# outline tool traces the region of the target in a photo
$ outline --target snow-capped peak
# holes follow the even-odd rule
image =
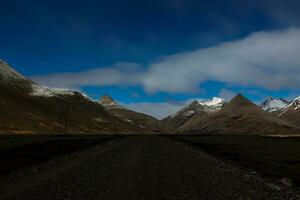
[[[285,110],[287,110],[291,108],[291,109],[295,110],[299,110],[300,108],[300,96],[296,98],[287,106],[286,106]]]
[[[225,102],[225,100],[221,98],[217,97],[213,97],[212,99],[206,101],[200,102],[198,102],[202,105],[209,107],[217,107],[222,106]]]
[[[178,115],[181,115],[185,117],[189,117],[201,111],[210,112],[208,113],[214,112],[220,110],[225,103],[225,100],[217,97],[213,97],[212,99],[204,101],[196,100],[194,100],[186,106],[181,109],[175,113],[170,116],[171,117],[173,118]]]
[[[288,102],[285,100],[281,98],[277,99],[275,99],[271,97],[269,98],[261,104],[261,108],[266,111],[269,112],[275,112],[280,110],[284,108],[288,105]]]
[[[2,60],[0,60],[0,79],[4,80],[2,81],[19,80],[27,80],[27,79],[12,68],[9,64]]]

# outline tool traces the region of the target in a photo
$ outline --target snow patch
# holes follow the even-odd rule
[[[170,118],[173,118],[179,115],[182,115],[183,117],[187,117],[199,112],[200,110],[210,113],[215,112],[221,109],[226,101],[224,99],[216,97],[213,97],[212,99],[205,101],[194,100],[189,104],[170,116]]]
[[[291,103],[284,108],[282,113],[281,114],[281,115],[286,112],[290,110],[295,110],[295,111],[300,109],[300,96],[296,98],[291,102]]]
[[[275,112],[281,110],[287,106],[288,105],[287,101],[286,101],[282,99],[276,99],[270,98],[267,100],[261,105],[262,109],[268,112]]]
[[[295,99],[289,106],[293,108],[292,109],[296,110],[300,109],[300,96],[296,98]]]
[[[67,89],[49,88],[44,86],[33,84],[32,87],[32,91],[30,95],[33,96],[47,97],[51,97],[55,96],[64,95],[71,96],[75,94],[75,92]]]
[[[195,112],[194,110],[189,110],[191,111],[187,111],[184,113],[183,114],[184,117],[188,117],[196,113]]]
[[[200,104],[205,106],[212,107],[218,107],[223,105],[225,101],[224,99],[216,97],[213,97],[213,98],[207,101],[199,102]]]
[[[1,76],[4,81],[17,80],[27,80],[27,79],[16,71],[7,63],[2,60],[0,60],[0,74]]]

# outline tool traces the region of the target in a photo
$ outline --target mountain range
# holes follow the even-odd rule
[[[135,126],[118,117],[113,115],[97,102],[93,102],[83,94],[75,91],[60,89],[52,89],[39,85],[24,77],[13,69],[10,65],[3,61],[0,61],[0,122],[0,133],[25,134],[60,134],[65,133],[65,127],[70,133],[77,134],[93,134],[97,133],[101,134],[122,133],[144,133],[149,131],[137,126]]]
[[[210,100],[206,101],[199,101],[195,100],[190,103],[186,106],[175,113],[163,119],[162,118],[162,123],[168,126],[168,127],[177,129],[178,128],[184,124],[190,119],[194,117],[195,115],[199,114],[210,113],[215,112],[221,109],[224,105],[226,103],[225,100],[217,97],[215,97]]]
[[[149,130],[153,133],[170,133],[171,129],[166,126],[159,120],[149,115],[142,113],[136,112],[132,110],[130,110],[116,102],[113,98],[107,95],[104,96],[97,102],[103,106],[112,113],[120,118],[133,125],[144,129]]]
[[[23,134],[60,134],[64,133],[77,134],[163,134],[171,133],[180,134],[223,134],[227,135],[231,134],[238,135],[292,135],[299,134],[300,122],[300,97],[297,98],[290,102],[283,99],[268,98],[265,102],[258,106],[239,94],[229,102],[217,97],[207,101],[202,101],[194,100],[180,110],[161,120],[159,120],[149,115],[131,110],[116,101],[111,97],[107,95],[103,96],[99,101],[93,101],[82,93],[64,89],[55,89],[46,87],[38,84],[20,74],[4,61],[0,61],[0,133]]]
[[[242,135],[274,135],[279,133],[283,135],[296,134],[299,132],[297,128],[265,111],[244,97],[240,94],[239,94],[234,98],[219,111],[218,112],[201,114],[196,115],[178,129],[183,133],[190,134],[203,134]]]

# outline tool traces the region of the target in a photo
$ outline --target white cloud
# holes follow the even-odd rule
[[[165,57],[158,61],[149,65],[145,70],[140,65],[132,63],[120,63],[110,67],[93,69],[87,71],[76,73],[66,73],[35,76],[31,77],[36,81],[42,83],[48,86],[56,87],[77,88],[81,86],[104,86],[113,85],[120,86],[137,85],[141,86],[149,93],[154,93],[160,91],[170,93],[190,93],[201,90],[198,85],[208,80],[220,81],[228,84],[254,86],[272,90],[283,89],[290,89],[299,88],[300,82],[300,29],[296,28],[292,28],[282,31],[262,32],[258,32],[242,39],[230,42],[226,42],[216,46],[208,48],[200,49],[190,52],[181,53]]]
[[[141,66],[135,63],[118,63],[112,66],[101,68],[96,68],[81,72],[75,73],[61,73],[41,75],[37,75],[30,77],[35,81],[41,84],[51,87],[76,88],[80,88],[82,86],[114,86],[112,85],[121,86],[136,85],[141,82],[140,77],[141,79],[142,70]]]
[[[225,99],[226,101],[230,101],[231,99],[237,95],[237,93],[233,91],[226,89],[221,89],[221,91],[219,93],[219,97]]]
[[[174,103],[170,102],[158,103],[144,102],[146,103],[137,103],[121,104],[124,105],[126,107],[135,111],[143,113],[148,114],[157,118],[157,119],[161,119],[177,111],[185,105],[184,103]]]
[[[300,81],[300,56],[298,55],[300,51],[300,29],[292,28],[284,31],[262,32],[255,33],[243,39],[224,43],[214,47],[196,50],[196,51],[178,54],[166,57],[160,61],[152,65],[143,80],[144,87],[148,92],[165,91],[172,93],[187,92],[197,91],[199,83],[209,80],[221,81],[230,84],[248,85],[261,87],[273,90],[285,88],[295,88],[299,87]]]

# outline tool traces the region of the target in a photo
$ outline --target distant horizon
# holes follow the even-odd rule
[[[234,97],[240,94],[247,98],[255,104],[259,106],[267,100],[271,98],[274,99],[283,99],[289,102],[293,101],[294,99],[299,97],[300,94],[293,97],[288,98],[280,97],[267,96],[260,101],[253,101],[244,94],[242,92],[230,93],[230,95],[227,95],[226,98],[218,96],[212,96],[208,98],[189,98],[184,100],[178,101],[173,101],[157,102],[159,103],[153,102],[149,103],[145,102],[135,103],[125,103],[119,100],[115,97],[107,92],[98,98],[93,98],[79,88],[72,89],[59,87],[50,87],[48,88],[57,89],[64,89],[79,92],[89,97],[92,101],[97,102],[104,96],[109,96],[119,104],[132,110],[150,115],[158,119],[162,119],[178,111],[188,105],[193,101],[204,102],[209,101],[214,99],[212,98],[220,98],[227,102],[231,101]],[[0,58],[0,61],[4,62],[11,66],[15,70],[13,66],[9,62],[5,60]],[[48,86],[35,82],[38,84],[48,87]],[[30,77],[24,77],[31,79]]]

